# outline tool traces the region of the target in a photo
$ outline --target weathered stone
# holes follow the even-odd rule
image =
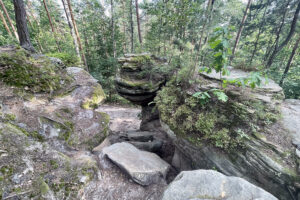
[[[142,105],[146,105],[153,100],[157,91],[166,81],[166,77],[162,73],[158,73],[154,71],[154,67],[162,68],[167,66],[166,61],[162,59],[156,57],[150,54],[144,53],[142,54],[126,54],[124,58],[119,58],[119,62],[121,65],[117,72],[115,81],[117,90],[120,95],[136,104]]]
[[[133,132],[128,132],[126,133],[128,137],[129,140],[143,142],[148,142],[153,140],[153,133],[149,132],[135,131],[131,131]]]
[[[168,163],[167,163],[161,159],[155,154],[139,150],[131,144],[123,142],[124,143],[117,143],[103,149],[103,154],[105,155],[123,170],[136,182],[142,185],[149,185],[153,183],[159,182],[161,178],[165,178],[170,167]]]
[[[282,116],[282,123],[285,128],[289,131],[292,136],[294,145],[298,147],[300,150],[300,122],[299,124],[300,118],[300,100],[292,99],[286,99],[281,106]]]
[[[179,174],[175,179],[168,187],[164,193],[162,200],[176,200],[191,199],[195,200],[216,199],[241,200],[251,199],[270,200],[277,200],[274,196],[260,188],[240,178],[236,177],[229,177],[222,174],[218,172],[211,170],[196,170],[194,171],[184,171]]]
[[[130,141],[128,142],[133,145],[137,148],[141,150],[152,152],[160,152],[163,144],[163,141],[156,139],[154,139],[154,140],[146,142]]]
[[[215,169],[222,173],[227,175],[241,177],[271,193],[278,198],[283,200],[296,199],[298,194],[300,179],[295,151],[291,142],[293,136],[296,145],[300,128],[296,128],[300,119],[297,111],[299,106],[294,100],[292,104],[286,104],[290,100],[282,102],[282,91],[278,85],[269,80],[270,85],[266,85],[261,88],[257,88],[253,90],[247,87],[241,88],[229,84],[223,91],[227,94],[229,99],[226,103],[219,102],[210,90],[216,88],[221,89],[219,76],[199,75],[199,83],[192,84],[190,88],[184,90],[176,89],[177,86],[167,86],[158,95],[155,101],[160,113],[162,127],[174,142],[176,148],[172,163],[178,170],[191,169]],[[211,93],[211,98],[206,104],[201,106],[196,99],[192,95],[197,92],[203,92],[205,91]],[[280,119],[280,107],[287,110],[282,112],[283,120]],[[233,77],[237,78],[241,77],[233,72]],[[236,136],[243,136],[243,138],[236,140]],[[242,74],[248,76],[244,71]],[[286,119],[285,115],[290,115]],[[289,127],[292,131],[288,131]]]

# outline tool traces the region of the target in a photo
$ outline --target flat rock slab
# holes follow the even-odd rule
[[[230,71],[230,75],[228,76],[222,76],[222,79],[232,80],[233,79],[243,78],[248,77],[250,76],[250,72],[246,72],[242,70],[229,67],[228,70]],[[265,80],[266,79],[262,77],[262,86],[260,87],[259,88],[270,91],[271,92],[281,92],[282,90],[282,88],[272,80],[271,79]],[[214,70],[212,70],[212,72],[208,74],[204,72],[202,73],[201,74],[210,78],[220,80],[220,73],[218,73]]]
[[[236,177],[232,177],[226,176],[216,171],[212,170],[197,170],[193,171],[184,171],[180,173],[168,187],[164,193],[162,200],[196,200],[215,199],[238,200],[246,200],[250,199],[261,200],[277,200],[274,196],[260,188],[252,184],[241,178]]]
[[[110,160],[118,166],[124,171],[137,183],[144,186],[151,185],[149,184],[160,182],[161,178],[165,178],[170,167],[170,165],[163,160],[158,156],[156,154],[140,150],[135,147],[131,144],[124,142],[120,143],[116,143],[110,146],[103,149],[103,154],[107,156]]]
[[[282,122],[285,128],[289,131],[293,138],[293,142],[300,150],[300,122],[299,124],[300,118],[300,100],[294,99],[286,99],[281,106],[282,116]]]

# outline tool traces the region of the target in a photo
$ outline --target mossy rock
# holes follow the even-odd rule
[[[93,88],[93,92],[90,98],[86,98],[82,103],[82,108],[87,109],[94,109],[98,108],[99,104],[100,104],[104,101],[106,97],[104,91],[100,85],[98,84]]]
[[[64,70],[54,65],[48,57],[44,56],[37,57],[35,58],[25,50],[20,48],[13,48],[8,51],[1,51],[0,47],[0,79],[8,85],[13,86],[22,90],[32,93],[36,93],[43,92],[48,93],[56,91],[64,87],[64,85],[70,83],[71,79]]]

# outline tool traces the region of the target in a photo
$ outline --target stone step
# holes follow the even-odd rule
[[[170,165],[159,157],[159,156],[153,153],[148,152],[139,150],[133,145],[126,142],[116,143],[110,146],[104,148],[102,152],[105,155],[123,171],[129,175],[135,182],[141,185],[146,186],[161,181],[161,179],[165,179],[168,172],[170,168]]]

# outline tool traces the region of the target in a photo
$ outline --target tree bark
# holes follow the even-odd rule
[[[10,36],[12,37],[12,34],[8,26],[4,17],[2,13],[2,11],[0,11],[0,17],[3,23],[3,24],[9,35]]]
[[[125,37],[123,49],[124,53],[126,52],[127,48],[126,40],[127,42],[126,37],[126,31],[125,18],[126,20],[125,15],[125,1],[127,0],[122,0],[122,4],[123,14],[123,18],[122,23],[123,21],[123,25],[124,39]]]
[[[89,70],[87,64],[84,52],[82,46],[79,34],[76,23],[73,13],[70,0],[67,0],[67,2],[70,13],[71,18],[75,32],[77,38],[78,46],[79,44],[79,49],[81,53],[81,55],[82,61],[83,61],[87,71]]]
[[[132,4],[132,0],[130,0],[130,26],[131,40],[131,53],[135,52],[134,51],[134,40],[133,42],[134,34],[133,19]]]
[[[299,45],[300,39],[300,34],[293,48],[292,52],[290,56],[287,64],[281,79],[279,85],[282,86],[284,80],[287,75],[287,74],[289,70],[294,57],[296,52]]]
[[[32,52],[35,52],[35,50],[32,45],[30,39],[29,33],[26,20],[26,15],[25,6],[23,0],[13,0],[14,8],[15,12],[16,24],[19,38],[20,44],[23,48]]]
[[[65,0],[61,0],[62,2],[65,13],[67,20],[70,31],[70,33],[73,39],[73,43],[75,48],[76,54],[77,55],[79,59],[81,59],[78,45],[76,37],[72,23],[70,19],[70,13],[68,11],[68,9],[67,9]]]
[[[15,36],[18,41],[19,41],[19,38],[16,30],[12,22],[11,18],[10,18],[8,13],[2,0],[0,0],[0,3],[5,14],[12,29]]]
[[[248,0],[247,6],[245,10],[244,15],[241,22],[239,30],[237,34],[234,46],[232,51],[232,55],[230,60],[230,64],[231,63],[234,57],[241,35],[242,31],[243,30],[246,19],[247,19],[248,11],[252,2],[252,0]]]
[[[114,4],[113,0],[111,0],[111,18],[112,34],[112,38],[113,54],[114,59],[116,56],[116,49],[115,34],[115,30],[114,15]]]
[[[139,11],[138,0],[135,0],[136,10],[137,23],[138,31],[139,41],[141,45],[142,43],[142,38],[141,33],[140,22]]]
[[[295,32],[296,28],[297,20],[299,15],[300,9],[300,1],[299,1],[295,12],[294,15],[291,25],[289,33],[285,40],[276,48],[276,46],[270,57],[267,63],[266,67],[268,68],[272,65],[273,61],[273,60],[278,52],[281,51],[284,46],[287,45],[290,40],[293,36]]]
[[[50,14],[48,10],[48,8],[45,0],[43,0],[44,7],[46,11],[48,18],[51,28],[54,38],[58,48],[58,51],[61,52],[61,49],[59,44],[56,38],[57,38],[56,36],[56,32],[54,27],[52,21]]]
[[[212,5],[212,0],[208,0],[207,6],[205,14],[205,19],[204,24],[203,24],[200,38],[199,43],[199,50],[197,51],[200,51],[202,47],[202,42],[204,34],[204,32],[208,18],[209,18],[209,10]]]

